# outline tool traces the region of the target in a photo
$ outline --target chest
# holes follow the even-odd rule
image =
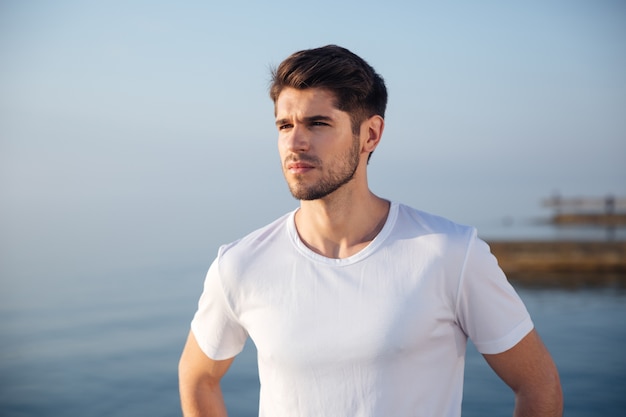
[[[243,286],[235,303],[238,315],[257,346],[259,357],[267,362],[280,362],[282,366],[299,366],[303,363],[318,367],[328,363],[352,361],[360,363],[410,354],[442,338],[449,337],[454,324],[454,294],[445,270],[437,260],[430,260],[417,265],[406,262],[400,264],[380,262],[363,263],[346,267],[331,267],[308,262],[277,263],[248,290]]]

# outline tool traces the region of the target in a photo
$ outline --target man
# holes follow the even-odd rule
[[[498,375],[512,388],[516,397],[515,416],[557,416],[562,414],[561,388],[555,365],[535,330],[527,311],[475,230],[374,195],[368,188],[367,163],[382,137],[387,94],[383,79],[363,60],[347,50],[333,45],[292,54],[274,71],[270,95],[274,101],[279,151],[284,175],[293,196],[300,201],[300,208],[238,241],[221,247],[206,277],[205,285],[179,365],[181,400],[184,416],[226,416],[219,383],[249,335],[257,346],[261,387],[259,415],[270,417],[340,416],[345,417],[460,416],[465,352],[468,336]]]

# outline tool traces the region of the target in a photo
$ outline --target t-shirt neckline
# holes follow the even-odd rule
[[[295,225],[295,214],[298,208],[291,212],[287,221],[287,228],[292,242],[297,250],[306,257],[316,262],[328,265],[340,266],[351,265],[364,259],[376,251],[388,237],[396,221],[398,213],[398,203],[391,201],[388,215],[383,227],[373,240],[364,248],[355,254],[345,258],[329,258],[319,254],[308,248],[300,238]]]

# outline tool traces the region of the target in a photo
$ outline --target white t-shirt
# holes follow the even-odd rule
[[[329,259],[313,252],[302,243],[295,228],[293,212],[229,245],[222,246],[206,277],[204,290],[191,326],[200,347],[209,357],[219,360],[233,357],[241,351],[249,334],[257,347],[261,387],[259,415],[265,417],[349,417],[460,416],[466,343],[468,336],[482,354],[500,353],[514,346],[534,327],[525,307],[498,266],[486,243],[477,238],[475,229],[392,202],[386,223],[377,237],[365,248],[349,258]]]

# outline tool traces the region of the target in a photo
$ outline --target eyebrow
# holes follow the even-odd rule
[[[322,121],[331,122],[335,120],[331,117],[329,116],[319,115],[315,115],[313,116],[305,117],[303,121],[307,123]],[[284,118],[276,120],[275,125],[279,126],[283,124],[290,123],[290,119],[286,118]]]

